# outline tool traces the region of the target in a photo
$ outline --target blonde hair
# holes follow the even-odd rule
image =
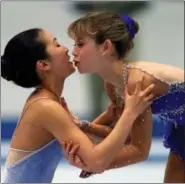
[[[120,16],[120,15],[115,13],[109,12],[91,12],[93,13],[88,13],[84,16],[71,23],[68,28],[68,35],[73,39],[80,39],[87,36],[95,40],[96,44],[101,44],[107,39],[109,39],[115,46],[116,51],[119,57],[123,57],[126,51],[132,49],[134,45],[133,44],[133,40],[130,36],[128,25]],[[138,23],[133,20],[133,25],[135,30],[135,34],[139,31],[139,27]]]

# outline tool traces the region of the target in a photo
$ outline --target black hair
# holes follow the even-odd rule
[[[12,81],[19,86],[26,88],[30,88],[35,87],[41,84],[41,81],[37,74],[36,69],[36,64],[38,60],[47,59],[48,55],[46,51],[46,45],[40,40],[39,35],[42,30],[42,29],[38,28],[34,28],[32,29],[26,30],[14,36],[7,44],[5,48],[3,56],[1,56],[1,76],[8,81]]]

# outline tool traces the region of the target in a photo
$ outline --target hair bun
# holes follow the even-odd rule
[[[13,76],[13,72],[12,67],[8,61],[4,56],[5,55],[1,56],[1,76],[8,81],[11,81],[14,75]]]

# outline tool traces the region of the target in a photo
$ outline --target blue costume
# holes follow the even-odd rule
[[[41,148],[35,151],[16,162],[10,166],[6,168],[5,174],[5,178],[3,182],[4,183],[51,183],[56,169],[60,161],[63,156],[62,148],[60,144],[57,140],[53,140]]]
[[[158,114],[165,124],[164,127],[164,134],[163,139],[164,145],[166,148],[170,148],[170,151],[175,152],[184,160],[185,160],[185,118],[184,120],[185,113],[185,87],[185,83],[183,82],[175,82],[171,84],[170,83],[168,92],[159,97],[153,101],[152,108],[152,113],[154,114]]]

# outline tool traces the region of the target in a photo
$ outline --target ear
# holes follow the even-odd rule
[[[44,60],[38,60],[36,64],[36,68],[37,68],[42,71],[46,71],[50,69],[50,63],[48,61]]]
[[[106,39],[102,45],[102,56],[109,54],[107,53],[112,54],[113,50],[113,45],[111,41],[107,39]]]

